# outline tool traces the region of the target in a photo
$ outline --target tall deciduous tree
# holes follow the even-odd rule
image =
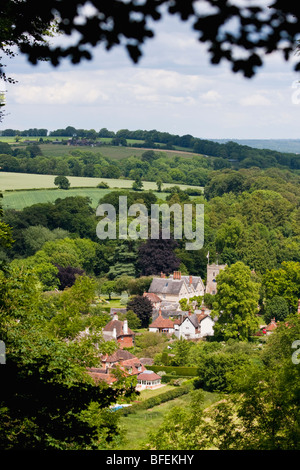
[[[297,310],[298,300],[300,297],[300,263],[298,262],[288,261],[290,262],[283,262],[280,268],[267,271],[263,278],[263,284],[266,298],[271,298],[278,295],[284,298],[287,302],[291,311],[290,313],[295,313]]]
[[[224,339],[235,338],[242,340],[247,340],[251,334],[255,331],[258,326],[258,321],[256,316],[258,312],[259,291],[260,285],[253,277],[250,268],[245,265],[240,261],[221,271],[217,277],[217,292],[213,306],[213,315],[217,315],[218,319],[214,327],[215,335]]]

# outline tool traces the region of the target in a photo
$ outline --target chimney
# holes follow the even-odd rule
[[[160,275],[161,278],[165,278],[165,276],[163,272],[161,272]]]
[[[112,335],[114,339],[115,338],[116,340],[117,336],[116,328],[114,326],[113,331]]]
[[[189,279],[189,283],[191,286],[192,282],[192,277],[190,274]]]
[[[178,278],[180,281],[181,277],[181,273],[182,272],[178,271]]]
[[[113,316],[113,321],[117,321],[118,320],[118,316],[115,312]]]
[[[162,312],[160,307],[159,312],[159,316],[161,316]]]
[[[128,321],[126,320],[124,320],[123,327],[123,331],[124,335],[127,335],[128,333]]]
[[[175,270],[173,273],[173,278],[174,280],[177,279],[177,273]]]

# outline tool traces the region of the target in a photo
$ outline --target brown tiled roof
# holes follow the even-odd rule
[[[124,331],[123,326],[124,328],[124,322],[119,320],[115,320],[113,319],[103,328],[103,332],[113,332],[113,331],[115,327],[116,331],[117,337],[122,336],[124,335]],[[134,335],[133,331],[128,327],[128,331],[127,335],[132,336]]]
[[[107,355],[102,356],[102,362],[117,362],[122,360],[126,360],[134,358],[135,356],[128,351],[126,350],[121,349],[117,349],[114,353],[110,355],[110,356],[106,354]]]
[[[121,362],[120,367],[123,370],[127,373],[128,369],[132,369],[130,375],[137,375],[140,373],[145,371],[146,369],[144,365],[136,358],[131,359],[127,360]],[[138,370],[138,368],[141,368],[141,371]]]
[[[140,380],[152,381],[157,380],[162,378],[157,374],[152,371],[146,371],[148,372],[143,372],[138,375],[137,379]]]
[[[144,293],[144,297],[146,297],[153,303],[161,302],[161,300],[159,296],[154,293]]]
[[[196,314],[197,319],[199,323],[204,319],[207,317],[209,317],[209,315],[207,314],[202,313],[200,314]]]

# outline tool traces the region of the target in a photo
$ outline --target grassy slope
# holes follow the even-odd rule
[[[79,150],[83,152],[100,153],[105,156],[115,159],[125,158],[131,156],[140,156],[148,149],[142,148],[136,148],[133,146],[126,147],[105,145],[108,142],[104,142],[104,146],[97,147],[71,146],[59,144],[43,143],[39,143],[36,138],[32,137],[33,138],[27,138],[38,143],[44,155],[57,157],[62,156],[70,156],[72,152]],[[162,152],[167,155],[183,155],[190,158],[193,155],[198,155],[187,151],[188,149],[178,147],[174,150],[164,150],[154,149],[155,152]],[[13,137],[0,137],[0,141],[9,143],[13,148],[26,147],[27,144],[21,142],[16,144]],[[128,139],[128,144],[133,145],[135,143],[140,143],[143,141],[136,141]],[[100,140],[107,141],[111,139],[102,139]]]
[[[162,423],[165,416],[175,406],[186,407],[190,400],[190,394],[187,394],[147,410],[142,410],[134,414],[130,414],[120,418],[120,423],[125,433],[125,442],[118,448],[121,450],[138,450],[143,442],[147,441],[147,436],[149,432],[157,430]],[[203,408],[209,407],[212,403],[217,402],[220,398],[219,394],[205,392],[205,399],[203,404]],[[168,389],[164,387],[159,389],[162,393]]]
[[[42,175],[18,173],[8,173],[0,172],[0,190],[4,194],[1,203],[4,208],[22,209],[27,206],[38,203],[53,202],[58,198],[63,198],[71,196],[78,196],[89,197],[92,202],[92,206],[96,207],[100,198],[113,189],[131,188],[133,180],[123,180],[98,178],[68,177],[71,184],[70,190],[61,190],[56,188],[54,184],[54,175]],[[145,190],[156,190],[156,183],[152,182],[143,182]],[[102,181],[106,181],[111,189],[104,189],[96,188],[96,185]],[[165,199],[167,193],[154,191],[160,199]],[[174,183],[164,184],[164,187],[174,186]],[[183,189],[187,188],[187,185],[177,184]],[[72,185],[76,187],[72,190]],[[33,190],[34,188],[39,190]]]

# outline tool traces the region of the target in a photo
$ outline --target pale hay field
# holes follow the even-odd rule
[[[130,189],[134,180],[112,179],[80,177],[68,176],[71,186],[69,190],[62,190],[57,188],[54,184],[55,175],[43,175],[7,172],[0,172],[0,191],[3,195],[0,201],[4,209],[15,209],[20,210],[28,206],[38,203],[53,202],[58,198],[63,198],[71,196],[81,196],[90,198],[92,206],[96,207],[100,199],[109,192],[114,189]],[[165,199],[167,193],[162,192],[158,193],[155,191],[157,187],[155,182],[143,182],[143,189],[147,190],[152,189],[161,199]],[[109,189],[96,188],[97,184],[103,181],[109,185]],[[174,183],[165,183],[162,188],[174,186]],[[189,185],[183,185],[178,184],[183,190]]]

